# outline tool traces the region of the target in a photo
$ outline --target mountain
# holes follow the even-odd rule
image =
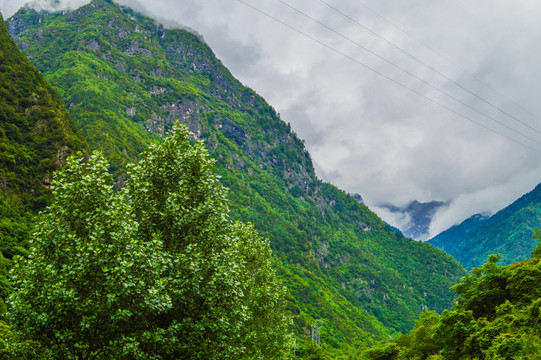
[[[428,242],[450,254],[456,253],[457,249],[460,245],[462,240],[473,235],[481,227],[490,219],[490,216],[480,214],[476,214],[465,220],[462,223],[455,225],[439,234],[428,241]]]
[[[32,228],[34,216],[49,203],[50,195],[49,186],[53,171],[62,166],[67,156],[75,151],[87,149],[85,143],[77,132],[60,96],[46,81],[42,75],[19,50],[8,32],[7,24],[0,14],[0,319],[5,309],[3,301],[10,291],[6,278],[11,258],[15,255],[25,254]]]
[[[19,50],[9,34],[7,25],[0,15],[0,194],[0,251],[9,259],[28,239],[30,223],[27,219],[45,207],[49,200],[49,185],[53,172],[63,164],[67,156],[77,150],[86,150],[84,141],[78,133],[60,96],[46,81],[42,75]]]
[[[520,198],[507,207],[501,210],[489,218],[477,215],[457,225],[428,241],[435,246],[444,250],[452,255],[468,269],[479,266],[486,261],[488,254],[502,253],[501,263],[505,265],[528,259],[537,242],[531,238],[535,228],[541,228],[541,183],[533,190]]]
[[[398,226],[399,230],[407,237],[418,240],[427,240],[429,233],[429,227],[433,217],[439,208],[448,205],[444,202],[435,201],[424,203],[415,200],[404,206],[400,207],[387,204],[380,205],[381,208],[391,212],[391,214],[399,219],[400,226]]]
[[[298,355],[307,356],[312,326],[315,320],[322,320],[321,340],[327,352],[352,350],[399,331],[408,331],[419,313],[426,308],[441,311],[451,305],[454,296],[448,288],[466,274],[464,269],[450,256],[428,244],[418,243],[393,232],[386,224],[365,206],[332,185],[323,182],[316,177],[311,159],[302,142],[269,104],[252,90],[242,85],[216,57],[200,36],[183,30],[165,28],[151,19],[106,0],[96,0],[76,10],[52,13],[23,8],[9,20],[10,32],[19,46],[58,91],[68,106],[73,119],[92,149],[101,150],[111,160],[120,187],[125,176],[125,164],[136,159],[147,144],[160,139],[178,119],[190,128],[195,138],[203,140],[217,164],[216,170],[229,190],[232,217],[255,224],[260,233],[271,240],[277,271],[289,289],[288,307],[295,317],[293,330],[299,341]]]

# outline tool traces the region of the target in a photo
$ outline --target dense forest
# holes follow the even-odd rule
[[[9,304],[0,303],[0,357],[31,358],[233,358],[267,359],[288,357],[305,359],[390,358],[460,358],[471,349],[451,351],[429,340],[445,323],[451,324],[477,300],[479,289],[493,286],[486,281],[489,271],[516,284],[520,274],[536,277],[533,267],[524,273],[515,269],[538,265],[537,256],[523,264],[499,267],[494,259],[470,275],[451,256],[429,244],[404,238],[351,196],[316,177],[311,158],[302,141],[265,100],[235,79],[199,36],[183,30],[169,29],[133,11],[104,0],[95,0],[77,10],[52,13],[23,8],[6,22],[0,21],[1,124],[0,197],[0,297]],[[495,309],[511,301],[514,316],[523,320],[531,304],[514,298],[513,284],[493,305]],[[498,349],[478,346],[476,354],[501,354],[512,343],[502,338]],[[497,318],[472,312],[472,322],[480,329]],[[319,324],[321,345],[314,343],[314,324]],[[489,343],[493,344],[500,331],[512,331],[501,327],[493,331]],[[519,354],[534,354],[523,342]],[[527,339],[537,339],[539,334],[530,331]],[[391,343],[376,343],[391,336]],[[459,301],[450,311],[456,293]]]
[[[418,243],[396,234],[371,211],[337,188],[316,178],[310,157],[302,142],[291,129],[262,98],[236,80],[199,36],[180,30],[166,29],[152,20],[107,1],[97,0],[72,12],[49,13],[23,9],[9,19],[10,32],[19,46],[62,96],[76,125],[92,149],[101,150],[111,164],[117,187],[122,187],[126,177],[125,164],[139,159],[139,153],[170,130],[176,118],[187,125],[197,139],[203,140],[211,155],[217,162],[217,170],[224,185],[229,188],[231,217],[253,224],[261,235],[270,240],[278,274],[288,288],[288,309],[294,317],[293,331],[298,340],[298,353],[303,356],[310,354],[312,324],[322,320],[322,349],[331,354],[347,353],[398,331],[408,331],[422,309],[443,310],[451,305],[453,295],[449,288],[467,273],[451,257],[427,244]]]
[[[453,308],[439,315],[434,312],[424,312],[416,323],[413,330],[390,341],[379,344],[365,353],[366,358],[373,360],[415,359],[447,359],[452,360],[495,359],[541,359],[541,286],[541,242],[533,251],[531,259],[505,266],[499,266],[499,255],[492,255],[487,262],[480,267],[472,269],[471,274],[453,287],[458,297]],[[541,233],[537,229],[535,238],[541,241]]]

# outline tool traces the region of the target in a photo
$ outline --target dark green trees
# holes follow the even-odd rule
[[[269,245],[260,239],[251,227],[228,219],[225,191],[212,171],[213,162],[200,142],[191,145],[186,129],[176,126],[171,135],[161,144],[150,149],[140,164],[132,168],[128,186],[118,193],[112,190],[112,179],[107,171],[108,165],[101,155],[95,154],[87,160],[71,158],[65,170],[57,174],[54,184],[54,200],[47,214],[43,215],[33,241],[33,250],[29,259],[18,261],[13,273],[15,291],[11,299],[11,318],[13,327],[22,337],[33,341],[46,358],[77,359],[167,359],[192,358],[219,359],[282,359],[288,346],[289,318],[282,313],[284,290],[278,283],[271,265]]]
[[[530,260],[504,266],[498,266],[499,256],[493,255],[489,257],[489,261],[479,268],[474,268],[471,274],[463,279],[461,283],[453,287],[458,296],[454,308],[443,312],[440,316],[430,312],[423,314],[410,333],[402,335],[390,342],[375,346],[366,353],[367,358],[374,360],[411,359],[428,359],[463,360],[486,359],[496,360],[511,359],[541,359],[541,273],[541,258],[537,256],[538,251],[534,251]]]

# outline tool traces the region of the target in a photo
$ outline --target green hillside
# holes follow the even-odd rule
[[[315,320],[323,320],[321,335],[324,352],[333,353],[368,344],[392,333],[410,329],[418,315],[424,309],[442,310],[450,306],[454,295],[448,288],[466,274],[463,268],[450,256],[428,244],[415,242],[395,233],[371,211],[340,190],[317,179],[311,160],[303,142],[266,102],[253,91],[245,87],[226,69],[200,37],[182,30],[169,30],[143,16],[104,0],[97,0],[73,12],[51,13],[22,9],[9,20],[10,30],[18,45],[62,96],[77,126],[92,149],[102,150],[111,162],[119,184],[123,182],[125,164],[168,131],[176,119],[187,125],[197,139],[203,139],[212,156],[217,160],[217,169],[229,191],[232,217],[254,224],[260,233],[271,240],[278,271],[288,288],[288,308],[295,316],[294,331],[299,339],[297,355],[307,357],[311,326]]]
[[[77,133],[62,100],[55,90],[49,85],[40,73],[17,48],[8,31],[7,25],[0,15],[0,318],[3,311],[3,303],[9,288],[5,280],[8,262],[15,254],[26,254],[27,242],[32,228],[34,215],[48,204],[50,197],[49,184],[52,172],[62,166],[67,156],[77,150],[85,150],[85,143]]]
[[[502,253],[501,262],[505,265],[528,259],[530,252],[534,249],[536,242],[532,237],[535,228],[541,227],[541,184],[534,189],[488,219],[483,219],[480,223],[473,217],[429,240],[433,245],[444,250],[455,257],[467,269],[478,266],[485,262],[488,255]]]
[[[498,265],[498,256],[491,256],[488,262],[478,268],[474,268],[470,276],[464,278],[462,282],[454,287],[458,297],[453,309],[444,311],[440,316],[432,312],[423,313],[411,332],[375,346],[365,353],[366,358],[373,360],[423,359],[442,360],[472,360],[476,359],[497,360],[505,359],[528,360],[541,358],[541,329],[539,322],[541,315],[541,289],[539,285],[541,278],[541,245],[538,245],[531,259],[505,266]]]

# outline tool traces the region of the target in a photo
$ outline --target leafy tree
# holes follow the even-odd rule
[[[499,255],[491,255],[486,263],[478,268],[474,268],[469,276],[463,278],[461,283],[454,286],[453,290],[459,295],[452,310],[445,310],[440,316],[429,312],[422,315],[412,331],[388,342],[377,344],[367,351],[365,355],[370,359],[386,360],[411,359],[444,359],[455,360],[492,359],[496,360],[509,359],[541,359],[541,290],[539,286],[541,279],[541,259],[538,245],[530,260],[503,266],[498,265]],[[533,237],[539,238],[541,233],[537,229]]]
[[[149,330],[149,316],[162,311],[172,304],[160,278],[168,259],[162,255],[160,239],[154,235],[149,242],[136,238],[137,221],[129,216],[129,204],[126,191],[114,193],[112,189],[112,177],[107,173],[108,164],[101,155],[95,154],[88,160],[71,158],[65,170],[56,175],[53,192],[54,200],[47,213],[41,218],[31,241],[32,252],[28,260],[22,258],[14,264],[13,280],[15,291],[11,299],[11,317],[13,326],[25,337],[36,341],[46,358],[71,359],[115,358],[123,352],[132,353],[131,346],[141,334]]]
[[[534,234],[532,237],[534,239],[538,240],[538,243],[536,247],[532,250],[531,255],[533,257],[541,257],[541,230],[539,229],[535,229]]]
[[[128,187],[133,207],[133,215],[139,222],[139,238],[148,239],[158,232],[173,263],[166,281],[171,284],[172,308],[159,318],[157,323],[168,335],[169,341],[146,345],[166,358],[226,358],[238,358],[243,356],[265,359],[280,358],[288,345],[287,332],[288,320],[283,313],[284,288],[279,285],[271,265],[269,245],[259,239],[252,227],[231,222],[228,218],[225,190],[212,171],[214,163],[200,141],[191,146],[187,129],[177,125],[170,136],[159,145],[152,146],[146,157],[130,173],[131,178]]]
[[[263,359],[284,358],[288,345],[289,319],[284,313],[284,288],[278,283],[272,267],[268,243],[261,240],[251,226],[228,220],[225,191],[212,171],[212,161],[201,143],[191,144],[186,128],[176,126],[170,136],[162,143],[151,148],[139,165],[132,168],[128,187],[115,193],[107,162],[97,152],[88,159],[71,158],[64,170],[57,174],[53,183],[53,203],[41,218],[32,240],[32,252],[28,259],[19,258],[13,269],[14,293],[11,297],[10,319],[14,329],[22,338],[34,341],[43,357],[54,359],[168,359],[189,358],[226,359],[230,358]]]

